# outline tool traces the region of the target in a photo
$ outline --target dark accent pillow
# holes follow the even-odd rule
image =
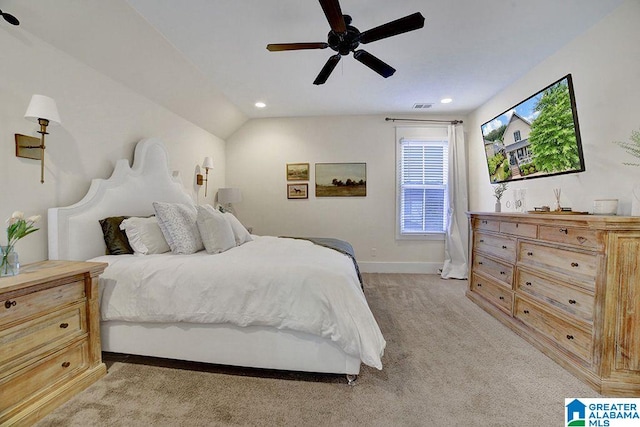
[[[117,216],[113,217],[110,217],[99,220],[103,233],[104,239],[106,246],[106,255],[114,255],[133,254],[134,252],[130,245],[127,237],[124,231],[119,228],[122,221],[130,217],[128,216]]]

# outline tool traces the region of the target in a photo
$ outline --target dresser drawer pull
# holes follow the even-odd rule
[[[479,239],[480,244],[481,243],[484,243],[484,239]]]
[[[568,234],[568,229],[566,228],[560,228],[559,231],[564,233],[567,234]]]
[[[574,338],[574,336],[572,335],[566,335],[566,338],[569,340],[573,340]]]
[[[16,301],[7,300],[4,305],[6,309],[10,309],[11,307],[16,306]]]
[[[576,300],[570,299],[568,300],[569,304],[576,304]]]
[[[486,224],[489,222],[486,220],[482,220],[481,222],[482,224]]]
[[[60,326],[60,328],[65,329],[70,325],[67,323],[61,323]]]
[[[64,368],[68,368],[71,364],[70,362],[66,361],[64,362],[63,362],[61,366]]]
[[[524,310],[523,313],[525,314],[529,314],[529,310]]]
[[[477,287],[482,287],[482,285],[483,284],[479,283],[478,282]]]
[[[499,273],[502,275],[506,275],[506,272],[502,271]]]
[[[499,298],[500,300],[504,300],[505,299],[504,296],[500,296]]]
[[[478,262],[479,265],[483,265],[483,262],[481,261]]]
[[[525,285],[528,286],[532,286],[532,283],[530,282],[526,282]]]
[[[507,246],[503,245],[502,244],[502,249],[507,249]]]
[[[527,256],[533,256],[533,252],[527,252]]]
[[[580,244],[584,244],[588,239],[584,237],[580,236],[576,237],[576,238]]]
[[[572,262],[571,265],[571,267],[575,267],[574,268],[579,266],[579,264],[575,262]]]

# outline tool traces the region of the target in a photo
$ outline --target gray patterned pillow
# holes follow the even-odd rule
[[[196,224],[197,214],[195,206],[191,205],[176,203],[154,202],[153,205],[160,228],[173,254],[191,254],[204,249],[204,246]]]

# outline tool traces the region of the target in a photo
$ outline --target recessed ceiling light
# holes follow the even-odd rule
[[[267,105],[263,102],[257,102],[253,105],[255,105],[255,107],[260,108],[265,108],[266,106]]]
[[[442,98],[440,102],[444,104],[447,104],[452,102],[453,101],[452,98]]]

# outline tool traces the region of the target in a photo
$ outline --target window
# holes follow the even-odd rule
[[[436,236],[441,237],[446,230],[447,226],[448,194],[447,188],[448,174],[448,143],[446,139],[418,139],[400,138],[398,146],[398,227],[398,238],[409,238],[413,236]]]
[[[521,140],[521,134],[519,130],[518,130],[513,133],[514,137],[514,142],[517,142]]]

